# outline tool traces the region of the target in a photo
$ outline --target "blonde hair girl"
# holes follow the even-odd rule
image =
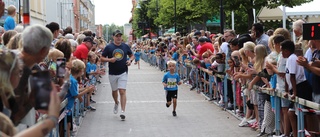
[[[0,49],[0,74],[1,72],[0,79],[0,95],[2,102],[3,106],[4,104],[4,109],[3,108],[2,113],[4,110],[9,110],[7,112],[5,111],[5,113],[9,118],[10,116],[10,107],[8,101],[8,99],[16,95],[14,93],[14,88],[16,88],[18,86],[21,74],[21,65],[20,60],[16,54],[10,50],[4,50]]]
[[[13,89],[17,86],[19,81],[15,83],[11,77],[16,75],[16,73],[20,73],[21,63],[20,59],[18,57],[15,53],[10,50],[6,50],[0,49],[0,74],[1,72],[0,79],[0,92],[3,93],[4,93],[8,96],[14,96],[14,94]]]
[[[265,61],[266,56],[268,55],[267,52],[266,47],[263,45],[257,45],[255,48],[255,58],[254,69],[255,69],[257,73],[261,71],[262,71]]]

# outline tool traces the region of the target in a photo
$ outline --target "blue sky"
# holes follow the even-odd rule
[[[93,2],[95,5],[95,23],[104,25],[105,24],[111,24],[113,23],[119,26],[121,26],[129,22],[129,20],[132,14],[131,15],[132,4],[132,0],[93,0]]]

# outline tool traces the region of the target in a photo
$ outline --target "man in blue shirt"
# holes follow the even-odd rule
[[[6,19],[5,20],[4,27],[5,31],[11,30],[15,30],[14,29],[16,25],[14,18],[16,15],[16,7],[12,5],[11,5],[7,8],[8,14],[8,15]]]
[[[119,103],[118,98],[118,90],[120,94],[120,98],[121,108],[122,110],[120,115],[121,119],[121,120],[125,120],[125,116],[126,98],[126,89],[128,73],[128,66],[130,66],[132,62],[135,58],[132,52],[132,51],[128,45],[124,43],[122,43],[122,35],[121,31],[117,30],[113,32],[113,36],[114,42],[106,46],[102,54],[101,61],[102,62],[109,62],[109,79],[112,90],[112,94],[115,104],[114,109],[114,113],[117,114],[118,112],[118,107]],[[129,56],[129,58],[127,61],[127,56]]]

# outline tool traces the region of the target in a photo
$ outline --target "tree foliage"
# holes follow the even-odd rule
[[[274,8],[278,6],[283,5],[289,7],[298,6],[304,3],[314,1],[312,0],[223,0],[224,18],[225,28],[231,28],[231,11],[234,11],[235,15],[235,29],[239,33],[244,33],[248,31],[251,27],[254,21],[253,17],[262,7]],[[136,35],[141,36],[142,34],[142,30],[138,28],[137,23],[147,21],[151,23],[151,30],[156,31],[159,25],[165,28],[170,28],[174,26],[175,19],[174,16],[174,0],[149,0],[144,2],[140,1],[141,9],[135,9],[133,19],[133,27],[136,33]],[[211,19],[213,16],[220,17],[220,0],[176,0],[176,17],[177,29],[182,28],[186,28],[193,25],[198,24],[205,24],[207,20]],[[256,9],[256,13],[253,13],[253,8]]]
[[[275,8],[282,5],[288,7],[298,6],[304,3],[314,1],[312,0],[235,0],[231,1],[225,0],[224,6],[226,15],[226,26],[231,26],[231,11],[233,10],[235,13],[235,29],[238,32],[242,33],[246,33],[251,27],[254,21],[254,17],[253,8],[256,9],[256,15],[260,9],[264,7],[273,8]]]
[[[113,40],[112,37],[112,33],[116,30],[121,30],[119,31],[123,32],[124,28],[123,26],[118,26],[113,23],[111,25],[105,24],[103,27],[104,39],[108,42],[109,40]],[[124,37],[125,38],[128,36]]]

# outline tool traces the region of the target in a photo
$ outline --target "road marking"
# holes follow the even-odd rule
[[[162,82],[127,82],[127,84],[162,84]],[[102,83],[102,85],[108,85],[111,83],[107,82],[106,83]]]
[[[167,101],[163,100],[153,100],[149,101],[127,101],[127,103],[164,103]],[[206,100],[178,100],[179,103],[194,103],[205,102],[209,102]],[[97,104],[114,104],[114,101],[99,101],[101,102],[97,102]]]

